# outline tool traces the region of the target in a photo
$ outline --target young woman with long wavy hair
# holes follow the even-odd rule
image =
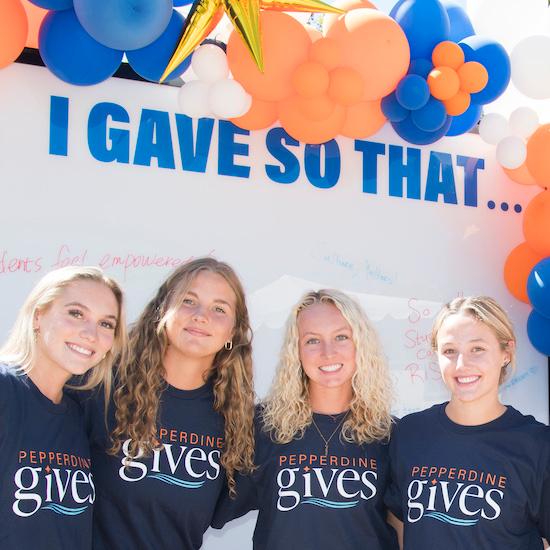
[[[26,299],[10,334],[0,351],[0,545],[3,550],[38,548],[89,550],[92,546],[92,509],[96,496],[91,468],[90,451],[79,406],[65,390],[65,386],[73,376],[89,375],[84,390],[97,387],[109,392],[113,360],[125,346],[125,327],[122,291],[116,282],[95,267],[67,267],[47,273],[35,286]]]
[[[208,528],[216,502],[223,492],[235,493],[235,472],[251,472],[253,465],[253,394],[250,325],[242,286],[231,266],[211,258],[199,258],[177,268],[160,287],[130,331],[128,352],[118,367],[114,392],[106,423],[101,400],[93,397],[84,403],[92,448],[95,481],[98,495],[94,517],[94,548],[107,550],[128,549],[196,549],[201,546],[204,531]]]
[[[394,530],[387,524],[383,496],[388,480],[387,444],[392,426],[390,411],[391,388],[388,370],[376,333],[359,305],[344,293],[333,289],[306,293],[294,308],[288,320],[277,373],[269,395],[258,409],[256,425],[256,470],[251,476],[239,477],[238,492],[236,500],[225,499],[219,506],[213,525],[219,528],[227,521],[254,509],[260,510],[253,540],[255,550],[302,548],[353,550],[368,548],[374,550],[393,550],[397,543]]]

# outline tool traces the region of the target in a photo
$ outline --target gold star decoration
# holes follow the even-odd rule
[[[260,70],[263,71],[263,59],[260,32],[260,10],[303,12],[316,12],[341,14],[345,12],[320,0],[196,0],[193,4],[182,30],[181,38],[160,80],[162,83],[168,75],[182,63],[214,28],[218,23],[224,13],[229,17],[234,27],[243,39]]]

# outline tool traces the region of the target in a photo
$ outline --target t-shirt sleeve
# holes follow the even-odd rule
[[[220,529],[227,523],[244,515],[252,510],[258,509],[258,503],[256,485],[254,478],[254,474],[245,475],[237,473],[235,480],[236,482],[236,495],[232,498],[229,494],[228,487],[224,488],[216,506],[211,525],[213,528]]]
[[[546,439],[546,451],[543,455],[543,474],[541,494],[538,517],[538,526],[541,536],[546,539],[550,539],[550,427],[545,431]]]
[[[401,491],[398,473],[398,459],[399,455],[398,450],[399,438],[397,426],[394,426],[389,446],[390,474],[389,483],[384,496],[384,501],[387,508],[391,512],[399,519],[403,522]]]

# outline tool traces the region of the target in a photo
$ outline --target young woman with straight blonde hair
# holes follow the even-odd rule
[[[126,335],[122,292],[118,284],[95,267],[66,267],[49,273],[38,282],[25,301],[10,335],[0,350],[0,493],[0,547],[4,550],[18,550],[22,548],[90,549],[92,544],[92,507],[96,497],[90,461],[90,453],[80,408],[64,391],[66,383],[74,376],[87,375],[86,389],[101,387],[108,393],[110,389],[112,362],[124,348]]]
[[[227,521],[254,509],[260,510],[254,536],[254,550],[302,548],[353,550],[368,548],[374,550],[393,550],[397,544],[393,529],[387,524],[383,496],[388,481],[387,446],[392,425],[390,407],[392,394],[388,370],[376,333],[359,305],[347,295],[336,290],[322,290],[305,294],[290,314],[275,380],[267,398],[258,410],[256,430],[256,462],[258,469],[250,476],[240,478],[236,500],[225,499],[219,506],[213,525],[219,528]]]
[[[177,268],[160,287],[130,331],[128,353],[119,366],[106,426],[101,399],[94,396],[84,402],[92,449],[94,475],[98,496],[94,517],[94,548],[107,550],[146,549],[156,550],[167,549],[194,550],[201,546],[204,531],[208,528],[217,501],[222,493],[235,494],[235,472],[251,472],[253,465],[253,426],[254,398],[252,380],[251,333],[243,288],[231,266],[211,258],[199,258]]]
[[[451,393],[449,402],[436,405],[424,411],[406,416],[398,423],[390,445],[392,484],[385,500],[391,510],[404,524],[403,546],[406,550],[451,548],[455,549],[514,550],[543,550],[543,538],[550,537],[550,428],[500,402],[499,388],[515,369],[516,339],[512,324],[506,313],[494,299],[484,296],[457,298],[443,307],[436,319],[432,333],[432,347],[437,354],[442,376]]]

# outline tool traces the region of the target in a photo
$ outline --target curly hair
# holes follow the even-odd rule
[[[314,304],[330,304],[336,307],[351,327],[356,353],[356,369],[352,378],[352,398],[349,412],[342,428],[342,438],[346,441],[361,444],[388,439],[391,431],[392,419],[390,411],[393,394],[387,364],[376,333],[359,304],[341,291],[329,289],[307,292],[293,309],[287,321],[286,330],[276,375],[269,393],[263,404],[262,417],[265,430],[269,432],[276,443],[287,443],[296,438],[302,437],[306,428],[311,424],[313,414],[309,400],[308,379],[301,365],[298,342],[298,320],[300,312]]]
[[[207,271],[220,275],[229,285],[236,295],[236,320],[232,339],[233,343],[232,349],[221,348],[217,353],[205,379],[213,382],[214,409],[224,417],[224,446],[220,461],[226,472],[230,493],[235,494],[235,471],[250,472],[253,468],[254,441],[253,428],[254,398],[251,340],[252,336],[243,288],[236,274],[229,265],[210,257],[193,260],[177,268],[159,288],[156,295],[146,306],[138,320],[130,331],[127,357],[119,365],[114,397],[116,425],[111,434],[113,444],[109,452],[115,454],[119,452],[124,438],[130,437],[129,456],[136,457],[140,452],[148,454],[158,447],[157,432],[161,392],[166,388],[164,358],[168,344],[166,323],[170,315],[179,308],[191,283],[200,272]]]

